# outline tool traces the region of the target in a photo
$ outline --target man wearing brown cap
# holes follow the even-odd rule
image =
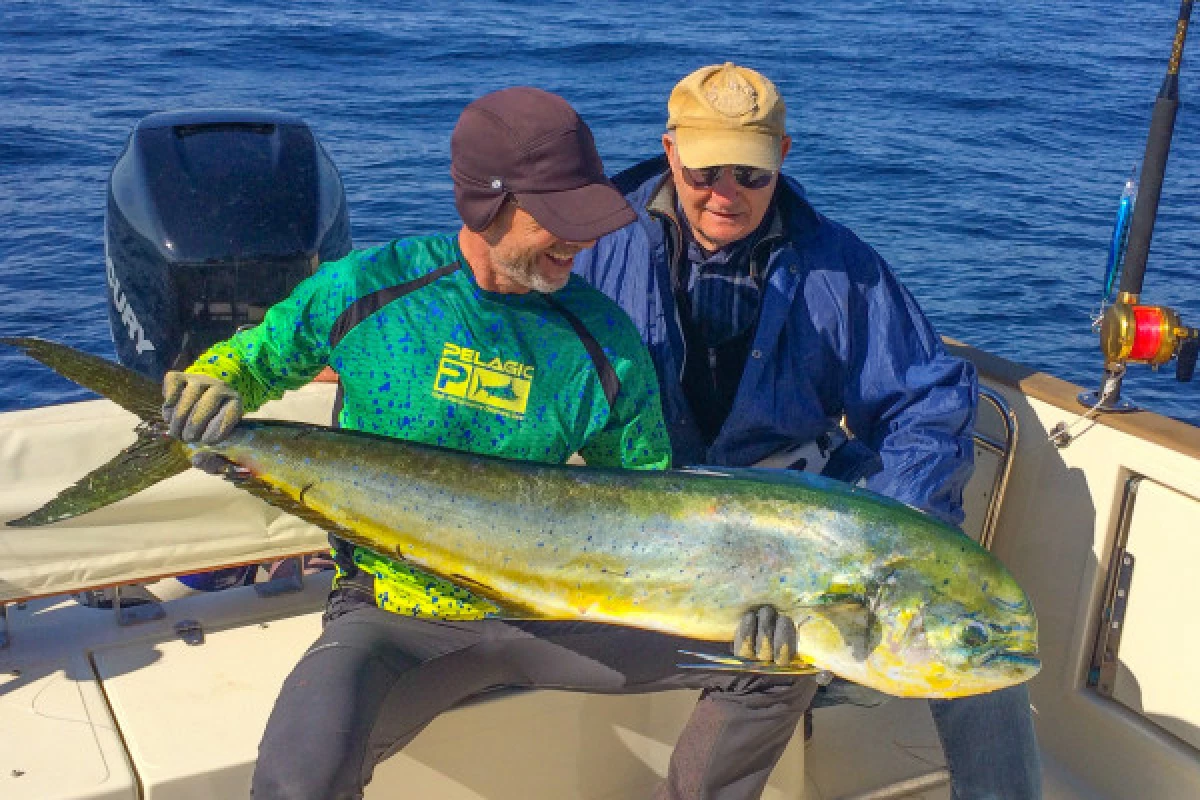
[[[785,130],[785,105],[775,86],[757,71],[728,63],[701,68],[683,78],[670,94],[663,155],[638,165],[613,179],[639,216],[637,222],[606,236],[576,260],[576,272],[617,301],[639,327],[657,372],[676,465],[758,466],[807,470],[865,486],[957,524],[963,520],[962,491],[971,473],[977,380],[972,364],[949,355],[926,318],[884,260],[849,230],[819,213],[808,203],[800,185],[779,171],[792,143]],[[947,758],[955,800],[1041,797],[1040,766],[1026,688],[1019,686],[976,697],[930,703]],[[742,692],[707,692],[696,712],[727,732],[754,729],[754,740],[717,736],[711,750],[733,755],[738,748],[758,748],[757,768],[746,770],[744,785],[761,787],[806,708],[795,696],[767,722],[760,719],[753,686]],[[793,622],[768,607],[746,616],[734,646],[741,656],[771,653],[782,635],[795,636]],[[856,701],[871,701],[861,690],[836,682],[817,696],[818,706],[857,694]]]
[[[606,179],[588,128],[564,99],[523,86],[486,95],[465,108],[451,138],[455,202],[465,225],[457,233],[410,238],[354,253],[321,269],[268,311],[262,324],[213,347],[186,370],[164,378],[165,416],[173,433],[189,441],[215,442],[228,434],[243,412],[306,382],[328,364],[341,382],[336,420],[340,426],[473,452],[558,463],[577,451],[592,465],[648,469],[668,467],[670,456],[654,372],[636,329],[616,305],[571,273],[572,259],[597,238],[633,221],[633,211]],[[262,740],[252,788],[255,798],[358,799],[379,761],[403,747],[443,710],[496,688],[548,686],[602,692],[646,692],[691,687],[733,693],[748,682],[764,688],[749,701],[752,729],[795,704],[807,704],[815,685],[682,669],[680,652],[696,643],[631,628],[577,623],[507,620],[484,598],[365,549],[333,539],[338,572],[326,609],[324,631],[285,681]],[[673,797],[749,797],[735,786],[756,757],[712,750],[712,721],[700,715],[685,733],[672,774]]]

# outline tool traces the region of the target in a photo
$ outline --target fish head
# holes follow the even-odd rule
[[[1039,671],[1036,617],[1028,596],[998,562],[991,561],[981,569],[963,568],[951,576],[932,576],[919,567],[896,571],[881,585],[871,609],[878,625],[876,644],[868,657],[872,669],[893,685],[885,690],[902,695],[933,697],[959,697],[987,692],[1025,682]]]

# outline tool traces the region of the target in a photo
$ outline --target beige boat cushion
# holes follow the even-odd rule
[[[236,564],[257,562],[326,548],[326,533],[275,509],[215,477],[191,470],[115,504],[70,520],[39,528],[14,528],[0,525],[0,602],[65,593]],[[133,442],[136,418],[108,401],[92,401],[0,414],[0,521],[6,522],[29,513]],[[329,422],[335,389],[332,384],[313,384],[265,406],[255,415],[319,423]]]

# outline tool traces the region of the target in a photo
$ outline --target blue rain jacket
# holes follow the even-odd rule
[[[848,229],[813,210],[798,183],[783,175],[775,201],[780,215],[752,257],[765,280],[758,326],[731,412],[712,445],[705,447],[681,384],[686,346],[673,296],[670,260],[679,250],[673,188],[663,189],[667,171],[663,156],[632,167],[614,179],[638,214],[637,221],[607,236],[575,257],[575,271],[620,304],[641,331],[658,373],[676,465],[748,466],[784,448],[811,442],[844,419],[859,452],[883,464],[865,486],[957,524],[963,520],[962,491],[973,469],[973,430],[978,382],[972,364],[947,353],[930,323],[881,257]]]

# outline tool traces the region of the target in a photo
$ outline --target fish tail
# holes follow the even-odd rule
[[[157,421],[161,418],[162,392],[158,383],[124,366],[59,343],[31,337],[0,337],[0,343],[22,350],[28,356],[42,363],[64,377],[105,397],[146,422]]]
[[[34,527],[64,520],[104,507],[137,493],[159,482],[189,469],[191,464],[187,450],[180,442],[163,434],[140,430],[136,442],[104,465],[93,471],[40,508],[23,517],[7,522],[11,527]]]
[[[137,440],[109,462],[93,471],[36,511],[6,523],[14,527],[34,527],[64,520],[101,508],[137,493],[150,486],[188,469],[191,465],[188,451],[182,443],[166,435],[160,426],[161,390],[155,382],[125,367],[60,344],[33,338],[5,338],[0,342],[17,348],[69,379],[104,396],[139,417],[144,422],[137,428]]]

